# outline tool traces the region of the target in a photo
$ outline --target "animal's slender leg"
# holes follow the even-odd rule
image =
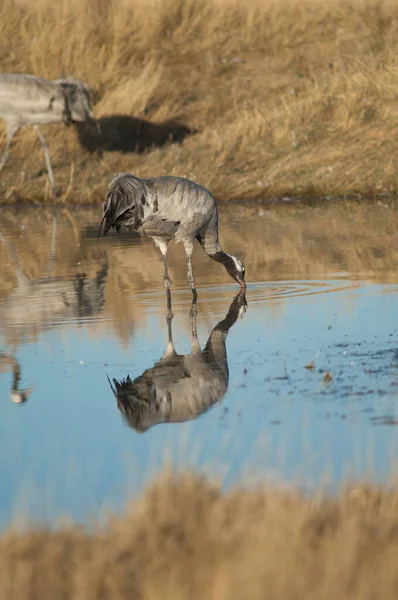
[[[171,306],[171,298],[169,295],[167,298],[167,308],[166,319],[168,330],[168,343],[169,345],[173,345],[172,325],[173,316],[174,317]]]
[[[190,312],[191,332],[192,339],[191,340],[191,353],[193,354],[201,352],[201,350],[197,335],[197,307],[196,309],[197,298],[193,298]]]
[[[194,277],[193,275],[192,264],[192,255],[188,255],[188,280],[190,284],[193,296],[195,306],[196,306],[197,294]]]
[[[0,160],[0,172],[7,162],[9,155],[9,151],[12,139],[18,130],[20,125],[14,121],[7,121],[7,140],[5,149],[3,154]]]
[[[52,169],[51,164],[48,145],[45,139],[38,126],[34,124],[34,128],[38,135],[43,147],[44,155],[51,189],[52,193],[56,192],[55,191],[55,183]]]
[[[154,238],[154,243],[160,250],[163,256],[163,263],[164,267],[163,272],[163,278],[166,291],[170,291],[171,280],[168,273],[167,254],[168,247],[166,242],[162,239],[158,238]]]
[[[197,305],[197,292],[194,286],[192,289],[192,302],[190,312],[190,317],[195,319],[195,327],[196,329],[196,325]]]
[[[163,240],[158,238],[154,238],[155,245],[159,248],[163,256],[163,279],[166,290],[167,303],[168,309],[168,319],[173,317],[171,306],[171,295],[170,290],[171,280],[169,276],[168,270],[167,257],[167,243]]]
[[[187,257],[187,276],[192,292],[193,297],[193,301],[191,311],[196,311],[197,292],[196,289],[192,266],[192,260],[193,246],[192,242],[188,241],[184,243],[185,250]]]
[[[166,290],[170,292],[171,279],[170,278],[168,272],[167,255],[167,251],[163,256],[163,261],[164,265],[163,272],[163,278]]]
[[[163,357],[169,356],[176,353],[173,339],[172,328],[172,324],[173,316],[171,301],[171,295],[170,290],[167,290],[167,307],[166,320],[168,331],[168,345],[163,355]]]
[[[167,308],[167,312],[166,317],[169,327],[169,324],[173,318],[174,316],[172,309],[171,298],[171,293],[170,288],[167,288],[166,290]]]
[[[171,320],[174,316],[172,311],[171,302],[171,293],[170,288],[171,280],[168,273],[167,256],[167,249],[166,251],[166,255],[165,253],[163,257],[164,263],[164,273],[163,277],[166,290],[167,306],[167,318]]]
[[[56,237],[57,225],[57,221],[55,213],[54,212],[53,218],[52,237],[51,246],[51,250],[50,259],[47,270],[47,277],[50,277],[55,259],[56,257]]]
[[[191,329],[192,339],[191,345],[192,353],[200,352],[200,346],[197,337],[197,326],[196,322],[197,312],[197,293],[195,285],[195,281],[193,276],[192,263],[193,244],[190,240],[184,241],[184,246],[187,257],[187,273],[188,281],[191,287],[192,293],[192,302],[190,312]]]

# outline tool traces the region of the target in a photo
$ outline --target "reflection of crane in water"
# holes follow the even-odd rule
[[[17,279],[17,286],[9,296],[0,302],[0,321],[4,326],[11,325],[25,333],[29,326],[42,325],[70,319],[83,318],[97,314],[103,309],[105,284],[108,268],[106,259],[94,278],[89,278],[84,274],[78,274],[73,278],[52,277],[51,273],[56,257],[56,239],[57,221],[54,215],[51,240],[51,252],[46,277],[32,280],[28,279],[21,269],[16,253],[12,245],[0,231],[0,238],[7,249],[15,268]]]
[[[19,389],[20,382],[21,378],[21,369],[18,360],[14,356],[3,353],[0,352],[0,373],[6,372],[11,369],[13,373],[13,379],[10,394],[10,400],[16,404],[22,404],[26,402],[33,388]]]
[[[175,350],[172,333],[172,314],[170,305],[167,319],[169,343],[162,357],[154,366],[132,381],[129,376],[120,382],[113,378],[114,388],[108,378],[112,390],[117,400],[118,407],[128,425],[137,431],[142,432],[159,423],[166,422],[182,422],[194,419],[204,412],[221,399],[227,391],[229,376],[226,348],[226,340],[229,330],[246,310],[245,294],[241,291],[234,299],[225,318],[214,327],[202,352],[197,338],[196,321],[196,310],[191,310],[191,355],[179,355]]]

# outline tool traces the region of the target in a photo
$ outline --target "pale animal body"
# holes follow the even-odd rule
[[[89,89],[86,84],[74,78],[62,79],[52,81],[31,75],[21,74],[0,74],[0,118],[5,119],[7,138],[6,146],[0,161],[0,172],[8,160],[11,142],[14,136],[20,128],[30,125],[34,127],[39,137],[43,147],[47,170],[52,191],[56,188],[47,143],[38,125],[63,122],[67,125],[74,122],[95,121],[91,105]]]
[[[191,355],[177,354],[173,341],[171,325],[171,318],[167,319],[169,331],[169,343],[162,357],[155,365],[133,380],[129,376],[120,382],[113,378],[114,388],[109,380],[109,383],[116,398],[118,407],[128,425],[138,432],[143,432],[159,423],[172,422],[177,423],[195,419],[223,398],[228,388],[229,374],[226,346],[226,339],[230,329],[246,310],[246,303],[244,293],[240,292],[234,299],[225,318],[214,327],[203,350],[201,350],[197,337],[196,326],[196,313],[191,314],[192,326]]]
[[[113,226],[117,231],[122,227],[132,228],[147,235],[152,238],[164,257],[164,279],[166,290],[170,290],[167,262],[167,245],[170,240],[183,243],[188,261],[188,279],[194,296],[196,296],[195,283],[192,270],[192,253],[195,239],[199,242],[206,253],[214,260],[223,264],[231,277],[237,281],[242,289],[246,289],[245,278],[245,268],[239,259],[223,251],[218,239],[218,213],[215,199],[209,190],[194,182],[180,177],[168,176],[141,179],[130,174],[120,173],[113,178],[108,187],[104,205],[104,213],[99,232],[99,236],[104,223],[104,236]]]

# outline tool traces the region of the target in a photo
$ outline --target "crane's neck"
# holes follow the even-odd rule
[[[208,255],[217,262],[223,264],[229,274],[234,280],[238,282],[242,289],[246,289],[246,285],[244,279],[244,268],[240,260],[236,257],[225,252],[220,248],[214,253]]]

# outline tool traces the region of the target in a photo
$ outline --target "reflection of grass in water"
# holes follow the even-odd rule
[[[297,492],[272,487],[259,491],[242,488],[222,494],[218,486],[186,473],[175,478],[162,476],[118,518],[111,518],[103,528],[98,527],[90,534],[78,526],[68,526],[52,532],[33,528],[25,533],[9,532],[2,536],[0,546],[0,576],[2,596],[21,600],[35,598],[107,598],[111,599],[146,598],[261,599],[271,597],[275,599],[317,598],[321,600],[379,598],[395,600],[397,596],[396,564],[397,544],[396,527],[397,519],[397,491],[362,485],[346,490],[335,499],[322,499],[318,494],[305,498]]]
[[[29,72],[56,79],[65,71],[86,80],[93,89],[95,115],[104,120],[103,136],[109,128],[111,136],[103,146],[115,152],[105,152],[103,160],[81,148],[75,128],[58,125],[46,127],[57,181],[64,191],[72,184],[68,201],[98,203],[110,173],[132,169],[140,176],[174,174],[190,177],[211,188],[218,197],[245,197],[394,192],[398,187],[393,158],[396,148],[396,112],[397,6],[387,0],[320,2],[316,0],[257,1],[214,0],[114,1],[111,5],[97,0],[71,0],[60,5],[48,0],[8,0],[1,3],[0,18],[3,47],[8,49],[0,55],[3,72]],[[41,151],[34,131],[25,131],[15,140],[10,163],[1,174],[0,185],[8,201],[42,199],[46,179]],[[164,146],[170,120],[184,133],[184,127],[199,131],[182,142]],[[150,149],[142,154],[117,151],[136,147]],[[96,145],[80,136],[88,149]]]

